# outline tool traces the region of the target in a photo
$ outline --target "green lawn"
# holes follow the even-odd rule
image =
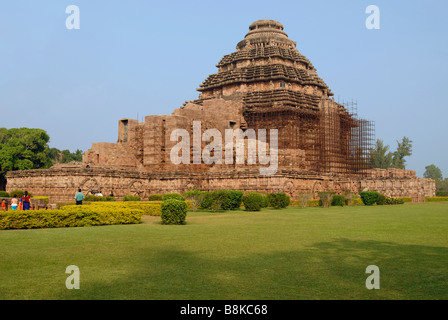
[[[242,211],[222,213],[189,212],[186,226],[168,226],[160,224],[160,217],[144,216],[143,224],[59,229],[14,230],[0,230],[0,299],[258,299],[448,299],[448,203],[426,203],[391,206],[311,208],[289,208],[282,210],[265,209],[257,214]],[[380,270],[380,290],[368,290],[365,286],[366,275],[365,270],[368,265],[377,265]],[[65,286],[67,275],[65,270],[71,264],[80,268],[80,290],[68,290]]]

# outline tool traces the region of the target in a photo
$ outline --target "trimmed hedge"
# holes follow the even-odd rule
[[[408,202],[412,202],[412,198],[410,197],[397,197],[397,199],[401,200],[405,203]]]
[[[405,204],[403,203],[405,202],[401,199],[397,198],[392,198],[386,197],[385,202],[384,204],[389,205]]]
[[[104,209],[116,210],[127,209],[134,209],[141,210],[143,215],[157,216],[161,216],[161,207],[162,201],[146,201],[148,202],[142,201],[127,201],[125,202],[97,202],[82,206],[86,206],[93,207]],[[65,205],[62,209],[66,208]]]
[[[174,199],[182,201],[185,201],[185,199],[181,194],[175,193],[167,193],[162,196],[162,201],[164,201],[170,199]]]
[[[186,217],[187,213],[187,205],[185,201],[173,199],[168,199],[162,202],[161,209],[161,216],[162,224],[173,224],[178,225],[185,224]]]
[[[5,197],[6,198],[10,197],[9,193],[5,191],[0,191],[0,197]]]
[[[435,202],[444,201],[448,201],[448,197],[426,197],[425,200],[425,202]]]
[[[5,213],[0,213],[0,229],[23,229],[46,228],[75,227],[123,224],[137,224],[141,222],[141,218],[143,211],[138,209],[122,208],[118,208],[114,210],[101,208],[90,206],[79,206],[67,206],[62,209],[50,210],[33,210],[17,211]]]
[[[45,199],[45,203],[48,204],[49,202],[49,198],[45,196],[34,196],[30,199],[32,200],[33,199]]]
[[[381,194],[379,194],[377,201],[376,200],[377,205],[384,205],[388,203],[386,203],[387,201],[387,197]]]
[[[103,201],[116,201],[116,198],[109,196],[102,196],[90,195],[86,195],[84,201],[90,201],[94,202]]]
[[[123,197],[123,201],[139,201],[142,199],[138,196],[132,195],[126,195]]]
[[[201,197],[200,206],[203,209],[209,209],[214,211],[225,210],[235,210],[240,208],[242,201],[244,193],[238,190],[228,190],[222,189],[224,190],[216,190],[209,192],[203,192]]]
[[[162,201],[162,197],[164,197],[160,194],[153,194],[148,197],[148,201]]]
[[[256,192],[249,192],[243,196],[242,200],[246,211],[260,211],[262,207],[263,201],[263,195],[260,194]]]
[[[341,195],[334,195],[331,202],[331,206],[339,206],[343,207],[346,203],[347,199],[345,196]]]
[[[374,205],[377,201],[379,197],[380,194],[378,192],[374,191],[362,191],[361,193],[360,191],[360,196],[364,204],[368,206]]]
[[[277,209],[285,208],[290,204],[290,200],[289,196],[284,193],[269,193],[267,196],[269,200],[270,205],[274,208]]]

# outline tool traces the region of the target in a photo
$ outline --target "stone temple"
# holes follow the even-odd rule
[[[49,169],[8,172],[7,177],[7,190],[26,189],[37,195],[48,195],[52,201],[71,200],[78,187],[85,193],[101,190],[103,194],[113,193],[118,199],[128,194],[139,195],[143,198],[155,193],[182,192],[193,189],[205,190],[226,189],[266,192],[284,192],[295,198],[301,192],[308,192],[317,197],[317,191],[334,191],[341,194],[347,191],[375,190],[391,197],[412,197],[414,202],[435,195],[435,181],[416,177],[415,171],[396,169],[371,169],[369,162],[369,152],[373,142],[373,122],[358,118],[355,112],[334,101],[333,94],[325,82],[320,78],[311,62],[296,49],[296,42],[288,38],[281,23],[271,20],[259,20],[249,25],[249,31],[233,53],[224,56],[217,64],[218,72],[209,76],[197,89],[200,93],[197,100],[188,101],[169,115],[148,115],[143,122],[132,119],[118,120],[118,143],[93,143],[91,148],[84,153],[83,163],[56,165]],[[278,163],[275,173],[267,175],[260,174],[260,168],[268,166],[253,160],[245,153],[242,161],[208,163],[195,161],[211,142],[201,136],[210,129],[218,130],[224,136],[229,129],[247,134],[246,146],[255,139],[248,133],[266,129],[266,140],[255,140],[258,148],[263,145],[269,152],[270,129],[278,129]],[[177,164],[172,161],[172,149],[178,145],[178,139],[172,139],[172,132],[179,129],[188,134],[189,162]],[[227,142],[220,144],[223,158],[226,151],[232,150],[233,158],[237,153],[234,145],[229,147]],[[211,154],[219,154],[215,148]]]

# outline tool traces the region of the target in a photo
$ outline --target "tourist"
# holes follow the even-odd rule
[[[76,204],[77,205],[82,205],[82,201],[83,201],[85,197],[83,193],[82,193],[80,188],[79,187],[78,191],[75,196]]]
[[[22,207],[23,210],[29,210],[30,208],[30,198],[31,198],[26,190],[25,193],[22,197],[21,199]]]
[[[11,210],[17,210],[18,206],[18,199],[16,198],[17,196],[18,195],[14,194],[12,199],[11,200]]]
[[[95,194],[96,196],[101,197],[103,196],[100,190],[99,192]]]
[[[3,211],[7,211],[7,208],[6,201],[7,200],[3,199],[1,205],[1,210]]]

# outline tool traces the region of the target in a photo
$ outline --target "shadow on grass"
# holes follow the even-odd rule
[[[82,280],[80,290],[61,290],[58,295],[59,299],[145,299],[150,300],[169,299],[189,300],[204,299],[247,299],[252,300],[275,299],[289,300],[328,299],[448,299],[448,249],[444,247],[396,244],[391,242],[369,241],[355,241],[347,239],[336,239],[332,241],[318,243],[299,251],[280,251],[264,253],[250,253],[237,255],[233,253],[202,252],[182,250],[171,248],[142,253],[128,263],[132,265],[118,279],[99,281],[102,275],[85,277],[90,279]],[[364,284],[369,275],[364,272],[368,265],[376,265],[380,268],[381,290],[367,290]],[[104,273],[113,272],[115,267],[111,266]]]

